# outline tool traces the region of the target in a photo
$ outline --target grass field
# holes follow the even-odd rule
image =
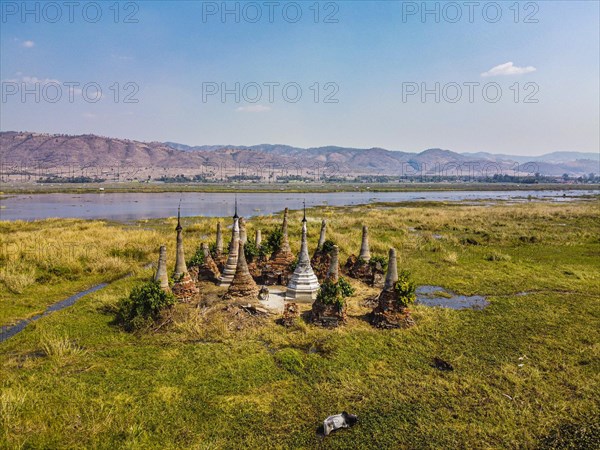
[[[115,304],[153,271],[140,267],[157,258],[158,244],[167,243],[170,269],[174,264],[175,219],[150,220],[131,225],[79,220],[49,220],[30,223],[0,222],[3,243],[0,319],[4,325],[32,315],[79,289],[133,271],[134,275],[84,298],[71,307],[41,319],[0,345],[0,379],[1,447],[12,448],[460,448],[597,448],[600,444],[600,273],[597,269],[600,252],[599,199],[566,203],[532,202],[517,204],[406,203],[308,210],[310,250],[314,250],[322,217],[328,220],[328,236],[340,246],[342,261],[360,248],[360,225],[369,225],[372,254],[385,255],[390,245],[398,249],[400,269],[409,268],[417,284],[439,285],[464,295],[485,294],[491,305],[483,311],[414,307],[415,328],[387,332],[370,327],[363,299],[378,292],[353,281],[358,294],[350,300],[348,325],[336,330],[321,329],[300,321],[288,330],[271,320],[232,315],[218,298],[221,288],[203,284],[203,305],[176,305],[172,322],[158,331],[131,335],[113,324]],[[187,218],[183,221],[186,252],[189,258],[201,240],[214,240],[215,218]],[[323,439],[315,431],[325,417],[345,410],[360,416],[358,425]],[[264,233],[280,224],[280,216],[251,218],[249,236],[259,227]],[[291,212],[290,229],[293,251],[298,250],[301,212]],[[436,355],[453,364],[455,371],[444,373],[431,366]]]

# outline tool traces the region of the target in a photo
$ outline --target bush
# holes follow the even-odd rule
[[[346,298],[351,296],[355,293],[354,289],[344,277],[340,277],[338,281],[338,285],[340,289],[342,296]]]
[[[296,257],[293,262],[292,261],[289,265],[289,271],[293,273],[295,270],[298,264],[299,259],[300,258]]]
[[[276,251],[280,247],[283,235],[281,228],[277,228],[268,233],[267,239],[261,245],[259,253],[260,257],[264,257],[271,254]]]
[[[399,306],[403,307],[407,307],[414,303],[416,299],[416,286],[414,282],[410,279],[410,273],[404,269],[399,275],[398,281],[394,285],[397,296],[397,302]]]
[[[322,284],[317,295],[317,300],[324,304],[336,305],[340,311],[343,309],[345,302],[345,298],[354,294],[354,288],[341,276],[336,284],[326,279]]]
[[[317,301],[323,304],[328,305],[333,305],[337,306],[338,310],[342,310],[344,305],[344,299],[338,287],[338,283],[334,283],[329,280],[325,280],[321,285],[317,295]]]
[[[216,242],[211,242],[213,243],[209,244],[209,251],[211,255],[211,256],[214,260],[217,256],[217,246]]]
[[[376,267],[378,263],[379,264],[380,264],[383,270],[385,271],[388,263],[386,258],[382,256],[372,256],[370,260],[369,261],[369,265],[373,266],[371,267]]]
[[[244,247],[244,251],[246,259],[248,262],[252,262],[259,254],[259,250],[256,246],[255,242],[249,240],[245,243]]]
[[[200,266],[205,263],[204,262],[205,256],[204,258],[204,253],[201,247],[198,247],[195,253],[192,257],[187,263],[188,268],[189,267]]]
[[[152,280],[134,288],[128,297],[120,300],[118,307],[116,320],[128,331],[132,331],[146,328],[156,322],[160,318],[162,310],[172,307],[175,303],[175,298],[173,294],[165,292],[161,289],[158,281]]]
[[[336,245],[334,241],[332,240],[327,240],[323,243],[322,250],[323,252],[328,253],[332,252],[335,245]]]

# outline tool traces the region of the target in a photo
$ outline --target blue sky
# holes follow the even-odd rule
[[[359,1],[325,2],[277,2],[270,22],[268,2],[227,2],[226,7],[240,13],[223,16],[223,2],[120,2],[118,19],[113,2],[82,2],[74,9],[72,24],[65,3],[28,2],[26,7],[33,12],[23,16],[22,2],[1,1],[1,58],[2,100],[1,129],[76,134],[87,133],[149,141],[174,141],[193,145],[278,143],[304,147],[332,145],[412,151],[438,147],[458,151],[484,151],[531,155],[561,150],[598,152],[600,136],[599,2],[511,2],[482,2],[470,12],[468,2],[428,2],[426,8],[440,13],[422,16],[424,2]],[[207,95],[207,89],[216,87],[240,93],[239,103],[234,93]],[[296,102],[291,102],[299,85],[303,96]],[[40,98],[21,92],[25,89],[40,91]],[[72,88],[73,102],[69,102],[69,82],[80,84]],[[97,85],[103,96],[93,104]],[[80,88],[93,82],[85,97]],[[273,83],[273,102],[269,98],[269,83]],[[337,103],[324,102],[328,93]],[[432,91],[422,99],[421,88]],[[127,14],[137,22],[125,24]],[[126,94],[138,103],[124,102]],[[296,22],[292,21],[299,10],[303,14]],[[263,16],[252,24],[258,10]],[[93,22],[98,10],[103,16]],[[474,98],[469,102],[469,85]],[[282,86],[287,85],[287,101]]]

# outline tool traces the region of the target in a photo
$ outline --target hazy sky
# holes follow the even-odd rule
[[[76,134],[87,133],[149,141],[174,141],[192,145],[277,143],[305,147],[332,145],[414,151],[437,147],[463,152],[484,151],[531,155],[561,150],[599,152],[600,143],[599,1],[485,2],[384,2],[372,1],[312,2],[120,2],[81,2],[72,8],[68,2],[1,2],[1,129]]]

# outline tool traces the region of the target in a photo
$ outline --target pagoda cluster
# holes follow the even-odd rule
[[[220,221],[217,225],[216,238],[212,250],[206,242],[201,243],[191,261],[186,264],[184,253],[181,221],[179,210],[176,230],[176,262],[171,282],[167,274],[166,246],[161,246],[155,279],[159,282],[162,289],[172,292],[181,302],[189,302],[200,295],[200,282],[209,281],[227,289],[222,298],[258,305],[270,285],[286,286],[283,324],[291,324],[299,314],[298,303],[312,303],[310,321],[321,326],[334,327],[347,321],[347,298],[353,295],[354,290],[345,278],[340,275],[339,248],[332,242],[326,240],[327,223],[323,219],[317,248],[312,257],[309,256],[308,243],[306,209],[302,221],[301,244],[297,257],[291,251],[288,233],[288,208],[284,210],[282,223],[278,235],[276,248],[270,247],[267,255],[263,242],[261,230],[256,230],[251,254],[247,255],[248,237],[244,218],[238,216],[236,200],[228,249],[224,249],[223,228]],[[365,225],[362,230],[362,239],[359,256],[351,255],[343,267],[344,274],[372,286],[383,288],[371,316],[371,321],[375,326],[389,328],[410,326],[412,322],[406,301],[401,301],[395,249],[390,249],[386,274],[384,270],[385,259],[381,258],[371,258],[368,229]]]

